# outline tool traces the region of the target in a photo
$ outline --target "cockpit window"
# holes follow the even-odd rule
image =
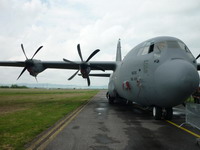
[[[179,41],[167,41],[167,44],[168,48],[178,48],[183,50],[187,52],[187,53],[191,53],[190,52],[186,45],[183,43]]]
[[[145,55],[150,53],[154,51],[154,44],[152,42],[151,45],[148,45],[144,47],[142,52],[141,55]]]
[[[186,52],[187,52],[187,54],[190,58],[194,60],[195,58],[194,57],[188,48],[184,43],[179,41],[178,43],[180,46],[180,48]]]
[[[167,47],[168,48],[179,48],[189,53],[190,53],[190,52],[186,45],[183,43],[179,41],[167,41],[163,42],[160,42],[155,44],[155,48],[161,51]]]
[[[167,41],[167,44],[168,48],[180,48],[180,47],[177,41]]]
[[[151,44],[149,48],[149,53],[153,52],[154,50],[154,44]]]
[[[184,43],[180,42],[178,42],[179,45],[181,49],[186,51],[186,52],[190,53],[189,49],[187,47]]]
[[[159,42],[155,44],[155,48],[159,50],[160,51],[166,48],[166,43],[164,42]]]
[[[158,43],[151,42],[147,42],[142,45],[141,46],[136,48],[137,52],[137,54],[138,56],[143,55],[149,54],[153,52],[153,54],[155,58],[159,58],[161,55],[162,51],[169,49],[167,48],[172,49],[178,49],[182,50],[187,53],[187,54],[190,58],[194,59],[194,57],[190,51],[184,43],[180,41],[176,40],[168,40],[170,41],[165,40],[167,41],[156,42]]]
[[[149,48],[149,46],[148,46],[144,47],[144,48],[141,54],[141,55],[145,55],[148,54]]]

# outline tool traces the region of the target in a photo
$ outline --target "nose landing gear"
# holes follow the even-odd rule
[[[114,104],[114,102],[115,98],[110,96],[109,92],[107,92],[106,96],[109,102],[109,104]]]
[[[161,120],[162,118],[162,117],[166,120],[171,120],[173,116],[173,111],[172,107],[167,108],[163,108],[155,106],[153,108],[153,116],[155,120]]]
[[[160,120],[162,116],[162,108],[160,107],[153,107],[153,116],[155,120]]]

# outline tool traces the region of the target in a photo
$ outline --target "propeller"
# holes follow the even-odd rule
[[[196,58],[196,60],[200,57],[200,53]]]
[[[99,70],[105,71],[102,67],[98,66],[90,66],[89,62],[91,58],[95,56],[95,55],[101,50],[97,49],[91,53],[89,57],[88,57],[86,61],[83,60],[82,54],[80,46],[80,44],[77,45],[77,50],[80,58],[81,60],[81,64],[79,64],[79,69],[69,78],[67,79],[69,80],[73,79],[78,73],[80,70],[81,72],[82,77],[87,79],[88,86],[90,86],[90,81],[89,74],[91,70],[91,68],[93,68]],[[64,58],[63,57],[63,61],[73,64],[78,64],[75,62],[71,61]]]
[[[21,44],[21,47],[24,54],[26,58],[25,62],[25,66],[21,72],[17,79],[18,80],[26,70],[33,66],[34,66],[33,58],[35,57],[35,56],[40,50],[43,46],[40,46],[33,55],[31,59],[28,59],[28,58],[25,52],[23,44]],[[37,79],[36,80],[37,82]]]

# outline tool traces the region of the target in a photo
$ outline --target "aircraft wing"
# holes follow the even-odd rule
[[[109,73],[105,73],[101,74],[103,73],[99,74],[95,73],[96,74],[89,74],[89,76],[98,77],[110,77],[111,74]],[[81,74],[79,74],[77,75],[81,76]]]
[[[0,61],[0,66],[7,66],[20,67],[24,67],[25,66],[25,62],[23,61]]]
[[[39,65],[41,66],[42,64],[43,69],[49,69],[47,68],[58,69],[79,69],[79,65],[81,64],[81,61],[74,61],[74,63],[67,62],[61,61],[38,61],[38,60],[34,62],[36,66]],[[90,61],[89,65],[90,63],[91,70],[98,70],[100,69],[96,69],[96,66],[103,68],[105,70],[115,70],[116,66],[116,62],[112,61]],[[23,61],[0,61],[0,66],[4,66],[19,67],[25,67],[25,62]]]
[[[42,62],[42,63],[45,68],[61,69],[79,69],[79,65],[83,62],[79,61],[74,61],[74,63],[67,62],[61,61],[46,61]],[[92,71],[93,70],[100,70],[95,68],[97,66],[98,66],[104,69],[105,70],[115,70],[116,66],[116,62],[112,61],[90,61],[89,63]]]

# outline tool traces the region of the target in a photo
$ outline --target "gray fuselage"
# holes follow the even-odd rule
[[[185,44],[180,40],[176,38],[172,37],[158,37],[145,41],[138,45],[134,48],[124,57],[123,61],[118,61],[116,69],[110,78],[109,85],[109,91],[110,95],[114,97],[118,96],[124,99],[135,102],[141,105],[148,106],[171,107],[175,106],[184,102],[192,93],[199,85],[199,75],[197,71],[197,64],[195,59]]]

